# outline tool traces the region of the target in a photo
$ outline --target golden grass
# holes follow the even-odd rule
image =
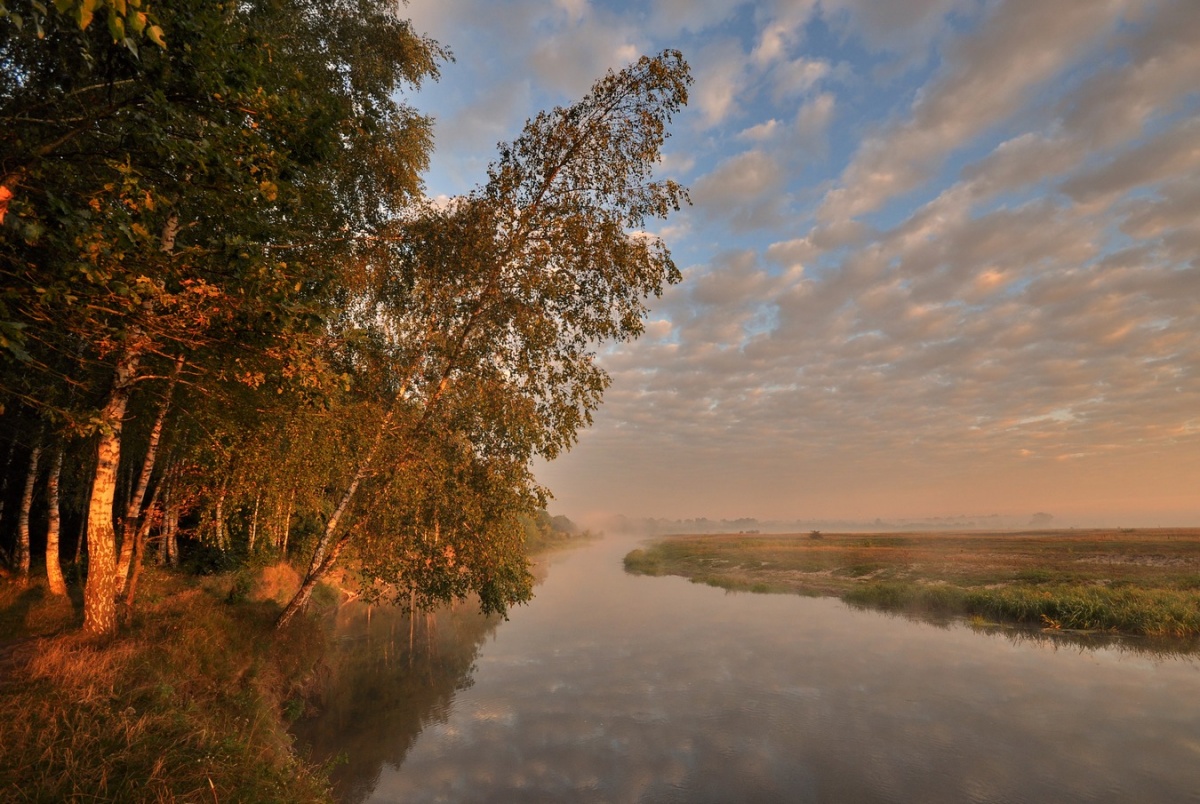
[[[837,595],[855,603],[888,609],[969,615],[1062,628],[1172,637],[1200,636],[1200,529],[1151,529],[996,532],[823,534],[819,540],[806,533],[777,536],[722,535],[669,537],[625,557],[630,572],[680,575],[696,581],[735,590]]]
[[[0,800],[9,801],[329,801],[325,775],[295,759],[283,714],[286,703],[304,694],[306,682],[321,651],[323,637],[317,624],[302,621],[276,641],[272,626],[279,609],[275,603],[226,603],[228,589],[210,581],[208,589],[183,585],[183,581],[152,572],[147,597],[156,601],[140,611],[131,630],[112,640],[95,640],[73,632],[48,636],[32,636],[0,653]]]

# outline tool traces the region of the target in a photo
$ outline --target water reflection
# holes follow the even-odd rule
[[[1077,649],[1083,651],[1107,650],[1161,659],[1186,659],[1200,657],[1200,639],[1188,638],[1152,637],[1093,631],[1078,631],[1037,628],[1024,625],[992,623],[978,623],[959,617],[936,613],[895,611],[880,609],[867,605],[848,603],[851,608],[876,613],[880,616],[899,619],[943,629],[966,627],[981,635],[1004,638],[1017,643],[1032,644],[1053,649]]]
[[[460,605],[410,617],[407,611],[393,607],[370,607],[358,603],[341,607],[336,616],[337,647],[331,654],[329,680],[317,715],[297,722],[292,730],[301,745],[307,747],[316,763],[331,763],[335,795],[343,802],[361,802],[372,792],[382,767],[399,767],[423,728],[447,721],[456,693],[471,686],[471,675],[480,646],[501,621],[499,617],[483,617],[476,606]]]
[[[485,623],[458,648],[462,674],[432,702],[415,696],[417,714],[390,716],[399,731],[371,719],[404,697],[369,678],[351,693],[341,738],[329,738],[365,768],[354,798],[378,802],[465,801],[1001,801],[1006,800],[1199,801],[1200,781],[1200,673],[1195,659],[1132,652],[1116,644],[1087,650],[1010,631],[1008,640],[976,633],[959,622],[938,627],[850,608],[833,599],[728,594],[678,579],[625,576],[620,560],[633,541],[611,539],[558,557],[531,606],[520,608],[485,641],[492,624]],[[473,686],[462,685],[473,660]]]

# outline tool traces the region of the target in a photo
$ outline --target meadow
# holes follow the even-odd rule
[[[649,575],[674,575],[733,591],[838,596],[852,604],[931,617],[969,616],[975,624],[1018,623],[1056,630],[1101,631],[1141,636],[1183,638],[1200,636],[1200,528],[1181,529],[1047,530],[1012,532],[820,533],[773,535],[728,534],[712,536],[681,535],[664,538],[625,556],[625,567],[630,572]]]

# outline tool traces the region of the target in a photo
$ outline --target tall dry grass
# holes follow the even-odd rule
[[[98,801],[143,802],[290,802],[329,801],[325,774],[300,762],[293,752],[282,711],[304,694],[324,639],[317,624],[302,622],[277,639],[272,627],[279,608],[274,602],[227,602],[218,587],[163,589],[160,585],[128,631],[115,639],[100,642],[72,632],[31,638],[8,649],[0,660],[0,800],[18,802]]]

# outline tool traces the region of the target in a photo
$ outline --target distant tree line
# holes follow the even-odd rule
[[[531,595],[523,525],[548,499],[530,469],[533,457],[555,458],[591,420],[609,378],[594,361],[597,343],[641,334],[647,297],[680,278],[666,246],[641,229],[687,201],[683,187],[653,177],[669,121],[687,100],[688,68],[678,52],[666,52],[602,77],[578,103],[538,114],[499,153],[476,190],[438,205],[423,198],[420,175],[432,152],[431,120],[403,100],[405,93],[436,76],[448,52],[414,31],[387,0],[187,0],[144,8],[136,2],[2,0],[0,11],[0,556],[19,579],[43,569],[53,593],[65,593],[63,564],[84,568],[84,629],[96,634],[116,631],[122,604],[132,608],[143,562],[205,561],[227,565],[266,555],[291,557],[304,565],[303,586],[280,617],[286,624],[337,562],[352,554],[365,579],[427,606],[476,593],[487,611],[501,611]]]

